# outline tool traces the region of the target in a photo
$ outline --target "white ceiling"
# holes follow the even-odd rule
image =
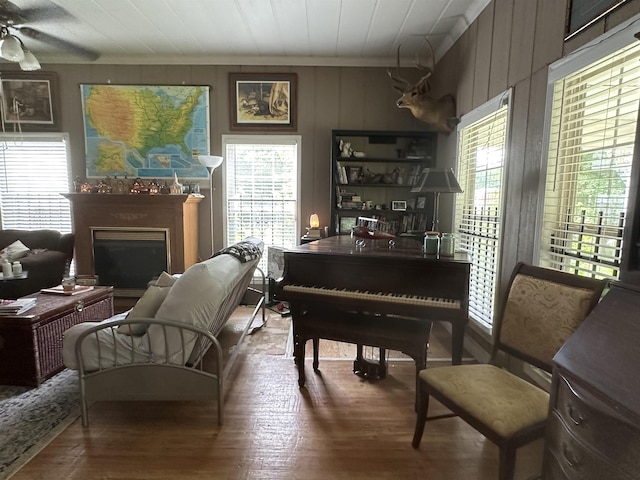
[[[410,64],[418,55],[424,63],[430,62],[427,38],[435,51],[435,58],[439,59],[478,16],[491,0],[11,0],[12,4],[20,8],[26,21],[23,25],[66,42],[75,43],[100,54],[95,63],[118,64],[184,64],[374,66],[387,66],[395,64],[397,47],[401,45],[402,65]],[[66,53],[47,42],[37,41],[22,32],[17,34],[42,63],[79,63],[88,61],[86,57]]]

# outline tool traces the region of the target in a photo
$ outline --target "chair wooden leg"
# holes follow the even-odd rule
[[[499,480],[513,480],[515,473],[516,449],[512,447],[500,447],[499,462]]]
[[[412,444],[413,448],[418,448],[420,444],[423,434],[427,416],[429,400],[429,395],[422,386],[422,382],[419,382],[420,388],[417,389],[416,394],[417,395],[416,408],[417,415],[415,429]]]

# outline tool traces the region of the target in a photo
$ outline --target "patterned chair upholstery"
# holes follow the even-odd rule
[[[552,358],[597,303],[607,282],[519,263],[512,274],[506,297],[496,323],[497,332],[489,364],[462,365],[428,368],[419,372],[418,413],[412,446],[418,448],[423,434],[430,396],[432,396],[500,447],[499,479],[506,480],[514,477],[516,449],[543,436],[548,412],[549,394],[544,390],[497,365],[498,354],[504,353],[540,368],[550,373],[552,368]]]

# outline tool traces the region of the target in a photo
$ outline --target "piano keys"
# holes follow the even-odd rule
[[[294,338],[294,356],[299,372],[299,386],[305,386],[304,355],[306,341],[312,338],[314,349],[313,369],[318,370],[318,340],[322,338],[401,351],[414,359],[418,371],[426,366],[426,352],[432,321],[447,321],[452,323],[452,363],[461,364],[465,327],[468,321],[468,308],[470,261],[467,253],[457,253],[453,258],[422,254],[422,244],[412,239],[398,238],[392,248],[387,240],[367,240],[365,247],[356,246],[354,239],[348,236],[333,236],[284,251],[284,273],[275,285],[275,298],[289,302],[292,315]]]

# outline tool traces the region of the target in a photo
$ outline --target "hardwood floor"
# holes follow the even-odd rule
[[[414,450],[411,445],[414,422],[414,367],[412,362],[398,361],[390,364],[389,377],[376,383],[367,382],[352,374],[350,361],[320,361],[321,374],[315,375],[307,361],[307,387],[297,388],[297,373],[292,360],[281,356],[240,354],[226,389],[226,421],[223,427],[216,426],[216,403],[193,402],[141,403],[96,403],[90,409],[90,428],[83,428],[79,419],[53,441],[14,476],[12,480],[57,479],[334,479],[379,479],[480,480],[497,478],[498,448],[456,417],[427,423],[420,450]],[[518,479],[529,479],[540,470],[542,441],[521,449],[518,456]],[[443,406],[433,404],[430,414],[444,413]]]

